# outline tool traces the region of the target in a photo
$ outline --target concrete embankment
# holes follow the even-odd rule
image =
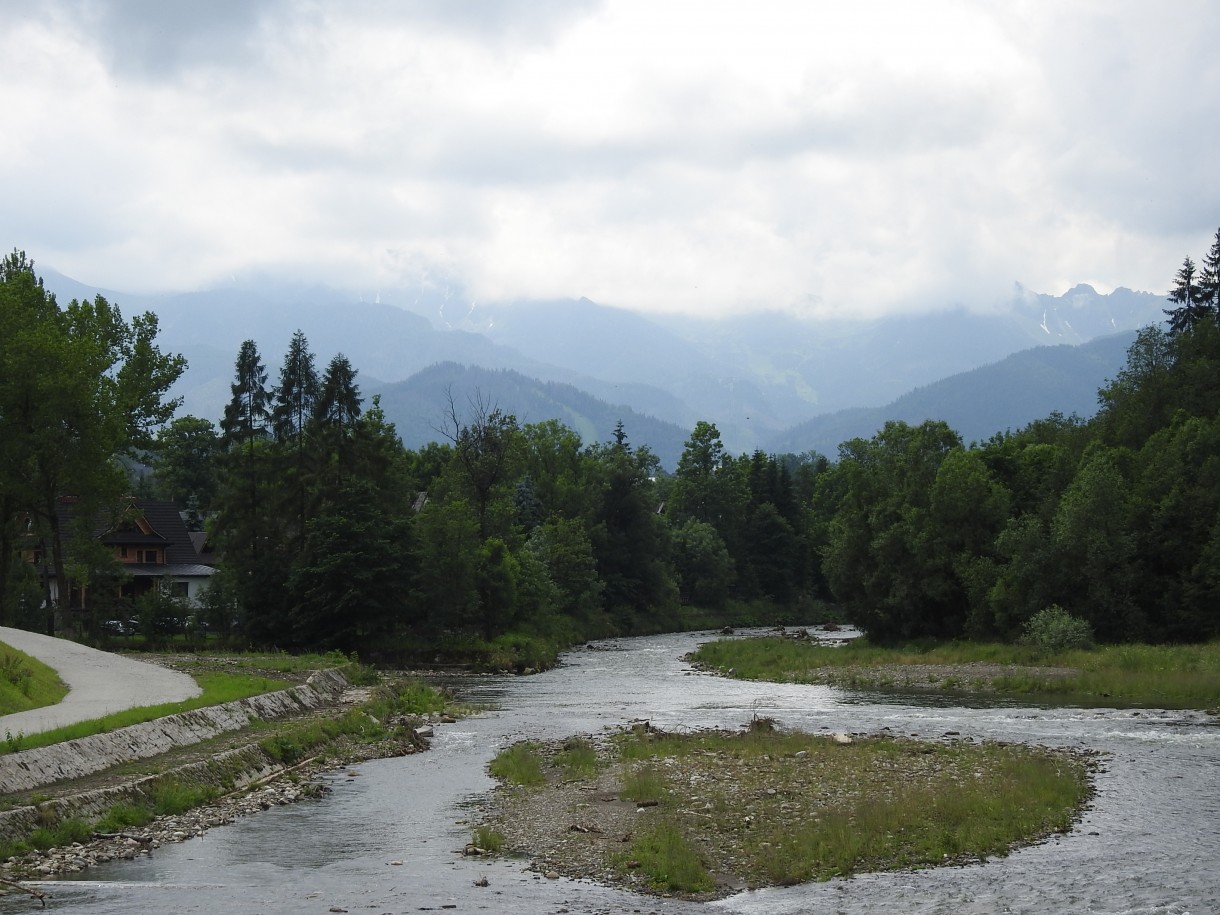
[[[28,791],[62,781],[84,777],[121,764],[148,758],[246,727],[256,720],[270,721],[335,703],[348,684],[342,674],[335,670],[316,672],[305,684],[292,688],[186,712],[104,733],[43,747],[0,756],[0,793],[7,794]]]

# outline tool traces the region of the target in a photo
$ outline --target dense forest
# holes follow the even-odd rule
[[[944,422],[888,423],[872,438],[844,442],[834,460],[817,454],[728,454],[713,423],[698,422],[672,475],[621,424],[592,444],[556,421],[522,425],[489,397],[447,403],[434,445],[406,450],[376,402],[361,398],[356,369],[341,354],[320,369],[303,334],[295,334],[274,384],[253,340],[241,345],[230,400],[220,424],[188,415],[162,425],[154,440],[144,430],[167,415],[152,409],[182,366],[156,351],[149,315],[122,327],[126,347],[99,375],[127,382],[103,450],[72,457],[73,472],[22,483],[28,458],[5,442],[0,490],[7,519],[32,506],[45,524],[51,494],[113,495],[113,474],[102,479],[88,464],[134,454],[151,467],[139,485],[186,508],[207,528],[222,560],[203,612],[216,628],[247,644],[385,653],[504,646],[526,656],[530,645],[560,646],[599,636],[661,630],[707,622],[808,621],[839,612],[882,642],[928,637],[1014,640],[1038,611],[1055,605],[1089,624],[1100,641],[1196,641],[1220,635],[1220,418],[1220,233],[1198,269],[1188,257],[1173,281],[1166,324],[1141,330],[1122,371],[1099,392],[1100,411],[1089,421],[1057,415],[969,444]],[[17,422],[21,393],[11,380],[38,370],[8,332],[20,298],[41,301],[46,314],[63,314],[16,254],[0,279],[1,424]],[[5,618],[20,621],[23,574],[12,564],[2,580]]]

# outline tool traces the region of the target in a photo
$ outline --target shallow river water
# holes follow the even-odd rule
[[[610,641],[570,653],[558,669],[532,677],[488,677],[456,683],[463,698],[495,705],[498,710],[438,728],[430,753],[360,765],[358,778],[336,772],[328,798],[270,811],[136,860],[92,869],[76,880],[40,884],[53,895],[46,910],[97,913],[401,913],[427,911],[502,913],[946,913],[1220,913],[1220,726],[1200,713],[1141,710],[1032,708],[1011,704],[967,708],[922,696],[849,692],[825,687],[739,682],[694,672],[681,658],[709,633]],[[985,864],[863,877],[746,893],[706,905],[633,895],[582,881],[548,880],[525,870],[523,861],[465,859],[458,853],[470,836],[476,798],[493,786],[484,769],[495,750],[516,740],[590,733],[643,718],[667,729],[743,725],[755,714],[773,717],[786,727],[862,732],[881,730],[933,738],[955,730],[963,736],[1089,747],[1106,752],[1095,801],[1072,832]],[[0,902],[0,912],[33,911],[37,903],[11,898]]]

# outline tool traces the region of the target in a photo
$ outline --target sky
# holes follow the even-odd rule
[[[262,276],[374,292],[416,287],[453,289],[478,302],[581,297],[634,310],[716,316],[766,309],[835,317],[1000,306],[1015,286],[1058,295],[1077,283],[1163,292],[1186,255],[1201,259],[1220,224],[1220,6],[1211,0],[855,1],[587,0],[211,0],[205,3],[152,0],[0,0],[0,244],[85,283],[128,292],[186,291]]]

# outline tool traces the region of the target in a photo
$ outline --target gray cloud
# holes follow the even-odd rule
[[[1007,295],[1014,280],[1053,293],[1078,283],[1162,287],[1183,255],[1205,249],[1220,211],[1220,185],[1212,179],[1219,91],[1220,7],[1184,0],[1170,15],[1139,2],[983,6],[955,1],[847,5],[761,0],[759,5],[529,2],[179,2],[54,0],[39,5],[0,0],[0,89],[11,102],[0,144],[4,234],[41,262],[114,288],[182,287],[272,266],[313,279],[388,284],[434,274],[483,298],[584,295],[629,307],[724,311],[771,306],[866,312],[986,304]]]

